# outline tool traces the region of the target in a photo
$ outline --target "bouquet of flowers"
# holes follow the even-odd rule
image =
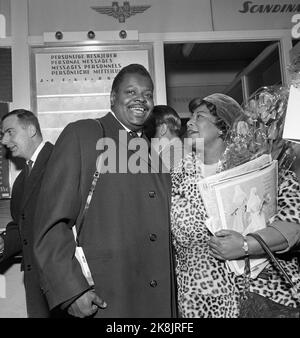
[[[263,154],[271,154],[273,159],[278,160],[279,168],[288,170],[295,159],[295,155],[292,148],[288,142],[282,139],[283,128],[288,99],[289,91],[287,87],[272,86],[260,88],[253,94],[243,106],[245,115],[241,120],[237,121],[229,132],[226,138],[226,148],[223,157],[219,162],[218,171],[223,171],[232,168],[261,156]]]
[[[291,85],[292,85],[297,88],[300,88],[300,57],[298,54],[298,56],[294,58],[287,68],[287,69],[289,73]]]

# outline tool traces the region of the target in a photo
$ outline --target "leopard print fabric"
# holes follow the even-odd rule
[[[243,281],[235,276],[232,272],[229,272],[224,262],[215,259],[210,253],[208,245],[211,234],[205,225],[205,221],[208,217],[197,186],[197,181],[203,177],[197,157],[190,153],[179,166],[171,172],[172,178],[172,195],[171,222],[173,242],[175,248],[177,283],[178,281],[178,296],[179,310],[182,317],[195,318],[235,318],[239,316],[239,304],[240,293],[243,288]],[[281,303],[296,306],[296,302],[291,296],[288,286],[278,276],[277,270],[268,267],[268,279],[259,278],[251,281],[251,290],[259,293]],[[287,178],[280,187],[278,219],[294,221],[300,220],[299,202],[299,186],[292,174],[287,173]],[[282,260],[290,275],[299,278],[297,262],[294,257],[289,260]]]

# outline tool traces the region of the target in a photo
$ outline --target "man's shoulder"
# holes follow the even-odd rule
[[[107,121],[107,115],[106,115],[99,118],[95,118],[81,119],[70,123],[64,128],[69,130],[84,131],[91,131],[91,127],[93,129],[99,129],[99,126],[104,124],[102,123]]]
[[[41,151],[51,152],[54,147],[54,144],[48,141],[46,141]]]
[[[55,144],[55,148],[59,147],[62,143],[64,147],[67,145],[73,147],[77,143],[88,145],[92,142],[97,142],[98,139],[104,135],[104,127],[97,122],[96,119],[82,119],[70,123],[67,125],[59,136],[58,140]]]
[[[91,118],[89,119],[83,119],[75,121],[70,123],[64,128],[62,134],[61,132],[61,137],[65,137],[69,135],[73,135],[79,138],[82,134],[85,138],[85,135],[90,135],[94,133],[99,127],[99,126],[96,120]]]
[[[68,128],[80,129],[89,128],[94,124],[97,123],[95,119],[89,118],[87,119],[82,119],[72,122],[67,125]]]
[[[54,146],[51,142],[47,141],[46,141],[44,145],[40,151],[37,157],[36,161],[36,165],[44,165],[44,163],[46,163],[50,157],[52,152],[54,148]]]

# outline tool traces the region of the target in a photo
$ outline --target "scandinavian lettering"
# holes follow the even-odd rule
[[[243,1],[242,9],[239,10],[240,13],[291,13],[300,12],[300,4],[259,4],[255,3],[252,1],[245,1],[244,3]]]

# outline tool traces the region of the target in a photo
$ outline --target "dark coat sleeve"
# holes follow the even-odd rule
[[[58,139],[48,163],[44,176],[40,192],[35,216],[34,227],[34,253],[39,267],[42,287],[49,303],[50,308],[53,308],[84,292],[90,287],[82,273],[81,268],[74,256],[75,248],[75,242],[71,228],[78,215],[81,204],[81,193],[80,189],[81,173],[80,145],[78,136],[76,133],[76,124],[70,124],[64,130]]]
[[[13,186],[10,206],[10,210],[12,219],[12,221],[7,224],[6,229],[6,235],[4,238],[4,251],[0,261],[2,261],[21,253],[22,249],[21,239],[20,234],[18,222],[19,221],[21,204],[22,203],[23,185],[23,173],[21,172],[18,177],[17,177]]]
[[[12,221],[7,224],[6,229],[6,235],[4,238],[4,251],[2,256],[1,257],[1,261],[3,261],[11,257],[21,253],[22,249],[21,240],[17,222]]]
[[[21,253],[22,249],[20,234],[19,230],[18,225],[16,222],[12,221],[7,224],[6,229],[6,234],[4,237],[4,251],[2,256],[1,257],[1,262],[9,258],[17,255]]]

